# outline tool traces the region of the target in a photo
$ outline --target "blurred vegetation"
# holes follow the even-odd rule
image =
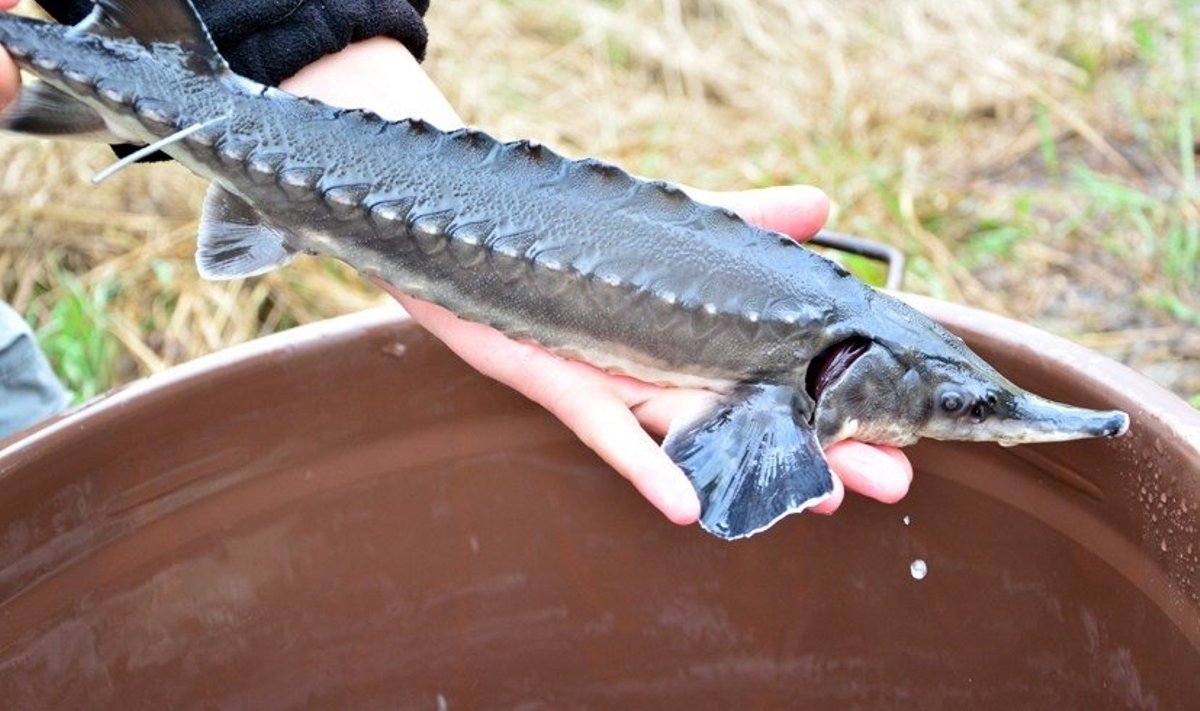
[[[1200,199],[1196,171],[1200,13],[1194,0],[1073,0],[972,2],[847,0],[508,0],[497,4],[436,1],[428,17],[433,41],[426,67],[467,120],[503,138],[534,137],[571,155],[597,154],[646,175],[722,190],[802,181],[823,187],[836,202],[833,228],[895,243],[911,256],[909,289],[1001,312],[1066,336],[1125,362],[1200,406]],[[343,266],[313,259],[262,278],[223,284],[200,283],[190,260],[202,183],[176,166],[137,167],[94,189],[86,179],[112,159],[105,149],[6,138],[0,139],[0,294],[33,322],[53,359],[79,397],[256,336],[382,302],[380,294]]]

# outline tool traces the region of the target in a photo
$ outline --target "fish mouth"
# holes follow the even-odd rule
[[[806,391],[814,402],[819,400],[821,393],[840,380],[857,360],[867,353],[873,343],[871,339],[859,336],[852,336],[827,348],[814,358],[806,374]]]

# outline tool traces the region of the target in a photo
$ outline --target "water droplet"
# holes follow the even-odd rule
[[[902,518],[904,525],[908,526],[911,522],[911,520],[910,516],[906,515]]]
[[[1165,538],[1161,540],[1160,544],[1160,548],[1163,552],[1167,552],[1168,548],[1168,544]]]
[[[922,580],[926,577],[928,570],[926,562],[921,559],[915,559],[910,565],[910,573],[915,580]]]
[[[1166,492],[1162,492],[1164,493],[1161,493],[1159,498],[1161,503],[1165,504],[1168,500],[1168,496]]]

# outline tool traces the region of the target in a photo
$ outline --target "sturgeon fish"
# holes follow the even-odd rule
[[[46,136],[80,136],[157,146],[211,183],[204,205],[195,262],[204,278],[227,279],[263,274],[304,253],[333,256],[408,293],[566,356],[655,383],[708,388],[722,394],[710,412],[672,427],[662,446],[690,479],[702,502],[701,526],[723,539],[747,537],[830,496],[834,483],[821,449],[846,438],[904,447],[922,437],[1014,444],[1121,435],[1129,426],[1126,413],[1076,408],[1042,399],[1014,385],[932,320],[788,238],[750,225],[731,212],[696,202],[672,184],[637,179],[616,166],[593,159],[569,160],[532,141],[501,142],[472,128],[445,132],[421,120],[388,121],[368,111],[339,109],[257,84],[230,71],[189,0],[99,0],[90,16],[74,28],[10,15],[0,16],[0,45],[37,78],[0,120],[10,130]]]

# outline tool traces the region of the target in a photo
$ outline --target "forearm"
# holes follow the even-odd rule
[[[347,108],[367,108],[391,120],[418,116],[445,130],[461,127],[464,123],[404,44],[389,38],[377,37],[353,44],[338,52],[328,55],[305,67],[281,83],[281,88],[295,94],[314,97],[336,106]]]

